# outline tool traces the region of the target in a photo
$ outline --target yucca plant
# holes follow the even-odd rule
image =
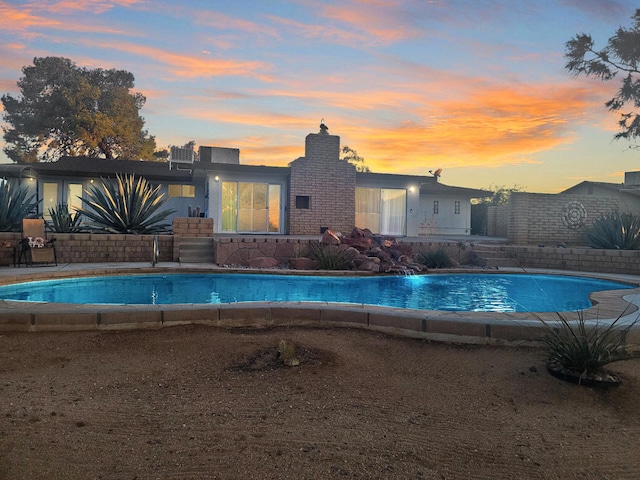
[[[72,215],[69,211],[68,205],[65,203],[60,203],[54,208],[48,209],[51,220],[46,223],[48,230],[57,233],[77,233],[83,231],[83,228],[81,224],[82,218],[82,214],[76,210]]]
[[[318,263],[318,268],[324,270],[349,270],[351,262],[354,258],[353,250],[344,250],[334,245],[325,245],[319,242],[309,244],[307,256]]]
[[[428,268],[449,268],[453,267],[453,262],[449,253],[443,246],[439,245],[428,249],[420,251],[416,256],[416,261],[419,263],[424,265]]]
[[[636,250],[640,249],[640,217],[629,213],[612,212],[604,214],[595,220],[593,225],[587,233],[590,247],[595,248],[609,249]]]
[[[29,195],[29,190],[15,181],[0,180],[0,231],[6,232],[9,231],[17,231],[20,229],[22,220],[24,218],[37,207],[36,194]]]
[[[629,330],[636,324],[637,320],[623,324],[621,320],[626,311],[612,321],[602,321],[594,320],[591,324],[586,320],[583,312],[578,312],[578,320],[571,321],[564,314],[558,313],[558,322],[541,320],[543,328],[542,339],[547,357],[547,366],[552,373],[559,373],[563,375],[571,375],[578,379],[578,383],[586,383],[590,380],[611,378],[613,376],[604,370],[604,366],[610,363],[631,358],[632,356],[627,349],[626,341]]]
[[[80,208],[79,212],[94,222],[90,229],[110,233],[135,234],[149,234],[164,233],[170,230],[171,225],[167,223],[160,223],[176,211],[172,209],[159,210],[166,201],[164,194],[160,192],[160,186],[153,188],[145,178],[132,175],[117,175],[115,185],[102,179],[102,189],[95,185],[85,192],[88,198],[81,199],[86,208]]]

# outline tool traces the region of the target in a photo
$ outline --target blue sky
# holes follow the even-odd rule
[[[629,26],[637,5],[627,0],[489,0],[459,1],[433,0],[253,1],[41,0],[13,2],[0,0],[0,14],[4,20],[0,35],[0,93],[19,94],[15,82],[22,76],[21,67],[32,64],[33,57],[62,56],[88,68],[118,68],[134,73],[137,90],[148,98],[141,112],[160,149],[189,142],[240,149],[241,163],[264,165],[284,165],[304,154],[304,136],[316,132],[322,118],[332,134],[341,136],[341,144],[356,150],[374,172],[428,175],[429,170],[443,168],[442,183],[477,188],[516,185],[529,192],[554,193],[585,180],[623,182],[623,172],[638,169],[639,151],[612,139],[617,130],[617,115],[608,112],[603,104],[615,94],[619,83],[572,77],[564,68],[564,43],[577,33],[590,33],[600,49],[619,26]]]

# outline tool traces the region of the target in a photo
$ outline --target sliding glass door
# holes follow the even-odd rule
[[[356,187],[356,226],[360,228],[367,228],[374,233],[378,233],[384,235],[406,235],[406,189],[388,189]]]
[[[227,232],[250,233],[278,233],[280,229],[280,185],[274,184],[247,182],[222,182],[222,231]]]

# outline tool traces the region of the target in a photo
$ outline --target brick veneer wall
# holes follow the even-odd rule
[[[544,194],[517,192],[513,192],[508,207],[508,239],[510,243],[521,244],[555,244],[561,242],[573,245],[586,245],[587,241],[586,233],[596,218],[603,214],[619,210],[619,199],[612,197],[604,197],[589,195]],[[564,221],[573,202],[580,204],[586,213],[583,225],[577,228],[569,228]]]
[[[293,235],[319,235],[321,227],[328,227],[335,231],[350,232],[355,224],[355,191],[356,171],[353,165],[340,159],[340,137],[321,133],[307,135],[305,143],[305,156],[293,161],[290,166],[289,233]],[[310,208],[306,209],[296,208],[296,196],[308,196],[310,200]]]
[[[57,233],[48,235],[48,238],[56,237],[56,248],[58,263],[140,262],[151,262],[153,258],[153,235],[98,234],[67,234]],[[173,255],[173,235],[158,235],[159,252],[158,261],[165,262],[172,261]],[[2,245],[0,260],[0,265],[13,265],[13,247],[7,248]],[[1,233],[0,239],[3,245],[6,240],[14,245],[18,245],[21,235],[17,233]]]

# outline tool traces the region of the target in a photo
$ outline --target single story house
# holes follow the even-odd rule
[[[325,229],[348,233],[355,227],[368,228],[375,233],[400,237],[416,237],[428,235],[471,235],[471,199],[489,196],[490,191],[443,185],[437,176],[424,176],[357,172],[353,165],[340,159],[340,137],[329,134],[323,123],[319,133],[307,135],[305,143],[305,155],[282,167],[239,164],[239,150],[213,147],[200,147],[199,156],[175,149],[168,162],[131,161],[81,157],[64,157],[56,162],[21,165],[11,164],[0,165],[0,177],[17,179],[32,190],[39,200],[38,213],[47,218],[49,210],[64,202],[72,209],[81,205],[80,197],[86,197],[86,190],[99,183],[101,179],[113,179],[116,174],[136,174],[159,186],[169,199],[164,207],[175,209],[174,217],[186,217],[190,211],[214,220],[214,234],[245,234],[318,235]]]

